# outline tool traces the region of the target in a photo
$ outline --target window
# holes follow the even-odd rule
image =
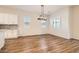
[[[56,28],[60,28],[60,23],[61,25],[60,18],[61,17],[55,17],[53,20],[53,27]]]
[[[43,28],[47,28],[47,21],[43,20],[41,20],[42,29]]]
[[[26,30],[29,26],[31,20],[29,16],[24,16],[24,28],[26,28]]]

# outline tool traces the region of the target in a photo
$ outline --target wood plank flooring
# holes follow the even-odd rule
[[[50,35],[40,35],[38,36],[32,36],[26,37],[22,37],[15,39],[6,39],[5,45],[1,50],[0,52],[3,53],[76,53],[77,52],[78,54],[79,50],[79,40],[71,39],[66,39],[54,36]]]

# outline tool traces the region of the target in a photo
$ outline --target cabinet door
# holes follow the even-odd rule
[[[9,20],[8,17],[9,15],[5,13],[0,13],[0,24],[9,24]]]
[[[8,37],[9,35],[8,36],[9,32],[8,30],[5,30],[5,37],[6,39],[10,37]]]
[[[9,32],[7,34],[7,38],[12,38],[12,34],[13,34],[11,30],[6,31]]]
[[[4,23],[3,22],[3,18],[1,13],[0,15],[0,24]]]
[[[5,38],[12,38],[12,34],[11,30],[6,30],[5,33]]]
[[[17,34],[17,30],[6,30],[5,33],[5,38],[17,38],[18,37]]]
[[[9,14],[8,17],[8,24],[13,24],[13,18],[12,14]]]
[[[0,50],[4,45],[5,41],[4,32],[0,32]]]
[[[12,33],[13,38],[17,38],[18,37],[17,32],[17,30],[12,30],[13,35]]]
[[[9,20],[8,19],[9,23],[9,24],[13,24],[13,19],[14,21],[13,17],[14,18],[12,14],[9,14],[8,18]]]
[[[9,24],[18,24],[17,17],[17,15],[11,15],[13,14],[9,15],[9,20],[10,18]]]
[[[5,22],[6,22],[4,18],[6,16],[2,13],[0,13],[0,24],[5,24]]]
[[[7,30],[3,31],[5,32],[5,38],[8,38],[8,34],[7,36],[8,32]]]
[[[11,15],[13,16],[12,21],[13,24],[18,24],[17,16],[15,15]]]
[[[3,16],[3,20],[4,24],[8,24],[9,23],[8,14],[4,14]]]

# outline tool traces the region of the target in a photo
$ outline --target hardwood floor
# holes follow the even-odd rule
[[[15,39],[6,39],[5,45],[1,50],[0,52],[5,53],[68,53],[79,52],[79,40],[72,39],[68,40],[70,39],[66,39],[54,36],[50,35],[41,35],[39,36],[33,36],[29,37],[31,36],[27,37],[22,37]]]

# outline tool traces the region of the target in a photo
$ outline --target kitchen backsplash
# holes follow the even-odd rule
[[[9,25],[5,24],[4,25],[0,25],[0,29],[13,29],[11,30],[16,29],[18,28],[18,25],[13,25],[15,24],[11,25],[13,24]]]

